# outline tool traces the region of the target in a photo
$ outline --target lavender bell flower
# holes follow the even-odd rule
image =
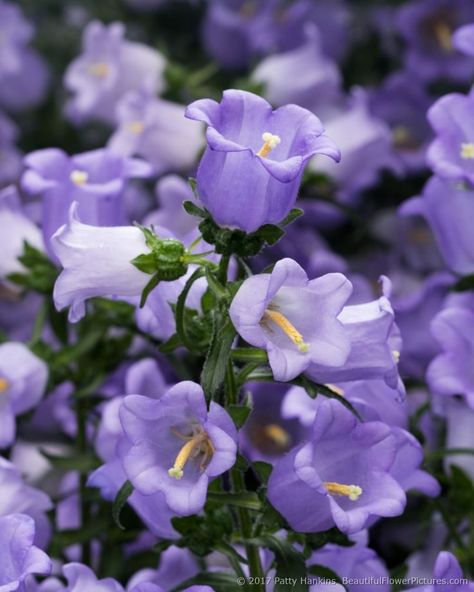
[[[35,521],[35,534],[34,543],[41,548],[46,548],[51,532],[49,521],[45,513],[52,508],[52,503],[48,495],[44,492],[25,483],[20,472],[14,464],[0,456],[0,488],[2,492],[0,499],[0,516],[6,516],[10,514],[19,513],[28,515]]]
[[[97,226],[116,226],[124,223],[124,216],[122,199],[126,181],[131,178],[145,178],[151,176],[153,168],[143,160],[123,157],[104,149],[87,152],[70,157],[61,150],[52,148],[33,152],[27,155],[24,160],[26,170],[22,178],[23,190],[32,195],[42,195],[42,225],[45,242],[51,251],[50,240],[52,236],[68,219],[68,213],[73,202],[77,202],[79,214],[85,223]]]
[[[111,152],[125,156],[137,155],[141,156],[153,166],[157,175],[172,171],[187,171],[191,169],[195,162],[199,151],[203,144],[202,124],[196,123],[191,123],[185,119],[185,106],[156,98],[154,93],[145,90],[129,92],[119,101],[117,108],[117,120],[118,126],[115,132],[108,141],[108,146]]]
[[[91,118],[103,120],[108,123],[113,124],[115,120],[115,112],[118,102],[128,91],[142,89],[144,81],[153,92],[161,92],[164,87],[163,74],[165,66],[165,59],[159,52],[142,44],[131,42],[124,39],[124,25],[118,21],[107,26],[95,20],[86,27],[83,37],[83,53],[70,64],[66,72],[64,82],[66,87],[73,95],[67,106],[67,113],[72,120],[79,123]]]
[[[474,57],[474,24],[470,24],[462,27],[455,31],[452,40],[454,47],[463,53],[469,56]]]
[[[341,91],[341,76],[337,65],[322,53],[319,32],[314,26],[307,29],[307,40],[303,45],[284,53],[270,55],[260,62],[252,74],[252,80],[264,85],[264,94],[270,103],[279,106],[291,103],[297,104],[314,112],[337,97]]]
[[[229,312],[232,322],[243,339],[253,345],[267,350],[270,365],[276,380],[281,381],[291,380],[307,369],[311,364],[318,364],[323,367],[342,367],[350,353],[350,342],[342,324],[337,318],[352,291],[352,285],[342,274],[334,273],[309,281],[304,270],[292,259],[283,259],[276,264],[271,274],[259,274],[245,280],[232,302]],[[319,311],[317,315],[311,314],[315,310]]]
[[[451,553],[443,550],[438,556],[435,563],[432,577],[429,579],[435,582],[429,584],[409,589],[407,592],[474,592],[474,582],[468,580],[464,577],[463,572],[456,557]]]
[[[67,564],[62,567],[62,571],[67,581],[67,586],[60,589],[64,592],[90,592],[93,590],[99,592],[125,592],[123,587],[113,578],[98,579],[92,570],[88,566],[76,562]]]
[[[278,223],[286,216],[294,204],[305,165],[316,154],[322,154],[339,161],[339,152],[333,142],[324,133],[324,129],[319,119],[310,112],[295,105],[287,105],[274,111],[264,99],[248,92],[237,90],[225,90],[220,104],[208,98],[197,101],[188,106],[185,114],[189,118],[205,122],[208,126],[206,134],[208,145],[199,165],[197,176],[198,193],[202,202],[219,225],[239,228],[247,232],[253,232],[265,223]]]
[[[199,512],[205,503],[209,480],[221,474],[233,466],[236,454],[236,432],[234,424],[225,410],[213,401],[207,412],[204,394],[200,386],[185,380],[171,388],[158,401],[134,395],[126,397],[120,412],[123,429],[132,446],[122,457],[123,466],[129,479],[140,493],[148,495],[162,491],[171,510],[180,515],[187,515]]]
[[[468,81],[474,70],[474,65],[471,59],[460,54],[453,45],[452,35],[457,28],[474,20],[474,6],[470,0],[415,0],[403,5],[396,16],[397,27],[408,46],[406,57],[406,68],[417,76],[429,81],[439,78],[444,78],[460,81]]]
[[[1,185],[15,181],[21,169],[21,155],[15,146],[16,139],[18,134],[15,124],[0,111],[0,183]]]
[[[359,423],[355,416],[336,401],[324,400],[319,407],[309,441],[293,450],[277,463],[270,477],[268,488],[268,498],[275,507],[288,521],[294,529],[303,532],[317,532],[331,528],[334,524],[343,532],[354,533],[364,528],[370,518],[376,516],[395,516],[402,513],[406,502],[405,494],[402,488],[389,472],[396,453],[395,440],[388,425],[378,422]]]
[[[40,251],[44,251],[44,246],[40,229],[22,212],[17,190],[11,185],[0,192],[0,226],[2,230],[0,237],[0,251],[2,255],[0,259],[0,281],[4,281],[7,276],[12,273],[25,271],[24,267],[17,258],[23,254],[25,242]]]
[[[45,391],[48,378],[48,369],[46,364],[21,343],[8,342],[0,345],[0,448],[8,447],[14,442],[16,429],[15,417],[32,409],[39,403]]]
[[[474,126],[470,125],[474,115],[474,89],[467,95],[456,93],[448,94],[439,99],[428,111],[428,118],[437,136],[430,146],[427,153],[427,161],[436,174],[443,179],[467,183],[474,186]]]
[[[72,205],[70,221],[56,232],[51,241],[53,251],[63,268],[55,284],[53,296],[58,311],[70,306],[69,317],[70,322],[76,322],[85,315],[85,301],[90,298],[100,296],[139,297],[150,279],[149,275],[136,268],[130,261],[140,255],[151,251],[146,245],[144,233],[138,227],[98,227],[82,224],[77,217],[76,206]]]
[[[474,410],[474,373],[471,361],[474,353],[474,336],[472,330],[474,319],[474,312],[461,308],[447,308],[439,313],[434,319],[431,326],[434,337],[441,347],[442,353],[435,357],[428,368],[426,378],[432,392],[443,396],[462,395],[466,398],[467,404]]]
[[[51,561],[45,553],[33,544],[35,533],[35,523],[30,516],[15,513],[0,517],[0,590],[10,591],[19,590],[23,591],[27,581],[31,579],[32,574],[47,575],[51,572]]]
[[[474,191],[461,187],[433,176],[424,187],[422,196],[411,199],[403,204],[400,211],[401,215],[422,215],[428,222],[435,236],[438,246],[447,266],[453,271],[462,275],[467,275],[474,272],[474,237],[468,221],[474,218]]]

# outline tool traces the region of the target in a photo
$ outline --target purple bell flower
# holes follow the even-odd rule
[[[445,396],[464,395],[469,406],[474,410],[474,369],[471,361],[474,354],[474,335],[472,331],[474,320],[474,312],[461,308],[447,308],[439,313],[434,319],[431,326],[432,332],[443,352],[434,358],[428,368],[426,377],[429,387],[433,393]]]
[[[232,467],[236,456],[236,429],[230,417],[222,407],[212,401],[208,413],[203,390],[196,383],[185,381],[175,385],[157,400],[132,395],[125,398],[120,414],[125,434],[131,445],[130,449],[121,455],[123,466],[128,477],[140,494],[149,495],[162,491],[171,510],[180,515],[189,515],[199,512],[205,504],[208,482]]]
[[[8,342],[0,345],[0,448],[8,447],[14,442],[16,430],[15,417],[33,409],[40,401],[45,391],[48,378],[48,366],[21,343]]]
[[[49,575],[51,568],[51,561],[45,553],[33,544],[35,533],[35,523],[30,516],[15,513],[0,517],[0,590],[7,592],[17,590],[23,591],[28,580],[31,580],[32,574]]]
[[[406,57],[406,68],[416,76],[428,81],[440,78],[445,78],[458,81],[468,81],[473,74],[474,66],[471,59],[462,55],[453,45],[453,33],[457,28],[474,20],[474,6],[470,0],[414,0],[401,7],[396,17],[397,26],[408,46]]]
[[[454,93],[443,96],[428,110],[428,118],[437,136],[430,146],[427,153],[427,161],[436,174],[443,179],[467,183],[474,186],[474,126],[470,124],[474,115],[474,91],[467,95]]]
[[[56,281],[53,294],[55,305],[59,311],[70,306],[69,317],[70,322],[76,322],[85,315],[85,300],[98,296],[139,297],[150,279],[149,275],[136,268],[131,262],[137,256],[149,252],[143,232],[138,227],[96,227],[81,223],[77,217],[75,203],[71,209],[71,215],[69,223],[58,230],[52,238],[52,248],[63,269]]]
[[[456,557],[452,553],[445,551],[441,551],[437,557],[434,567],[431,579],[435,582],[409,589],[407,592],[474,592],[474,583],[463,576],[463,572]]]
[[[124,223],[123,196],[126,181],[131,178],[148,178],[153,172],[152,166],[142,160],[119,156],[105,149],[90,151],[70,157],[61,150],[53,148],[33,152],[27,155],[24,160],[26,170],[22,178],[22,188],[31,195],[42,195],[42,227],[45,241],[51,251],[50,239],[60,226],[67,223],[69,210],[73,202],[77,202],[79,214],[84,222],[96,226],[116,226]]]
[[[469,24],[460,28],[454,33],[452,41],[455,48],[467,55],[473,57],[474,55],[474,24]]]
[[[76,562],[67,564],[62,567],[62,571],[67,581],[66,587],[62,588],[63,592],[92,592],[93,589],[96,592],[125,592],[123,587],[113,578],[98,579],[92,570],[88,566]]]
[[[422,215],[428,222],[434,234],[441,253],[449,269],[461,275],[467,275],[474,272],[474,237],[469,222],[474,216],[474,191],[454,185],[437,177],[432,177],[425,186],[421,197],[416,197],[404,203],[400,211],[402,215]]]
[[[117,118],[118,126],[115,132],[108,141],[108,148],[114,153],[124,156],[139,155],[149,162],[153,166],[156,173],[161,174],[172,171],[189,171],[193,166],[204,141],[201,124],[186,122],[184,106],[157,98],[154,93],[143,90],[128,93],[121,99],[117,107]]]
[[[229,312],[232,322],[243,339],[251,344],[266,350],[275,379],[279,381],[291,380],[314,364],[324,367],[342,367],[350,354],[350,341],[338,316],[352,291],[352,285],[342,274],[334,273],[309,281],[304,270],[292,259],[283,259],[276,264],[271,274],[259,274],[245,280],[232,302]],[[312,314],[317,309],[318,315]]]
[[[339,152],[333,142],[324,133],[324,129],[319,119],[308,111],[295,105],[287,105],[274,111],[263,98],[248,92],[237,90],[226,90],[220,103],[210,99],[198,100],[187,107],[186,114],[188,118],[205,122],[208,126],[206,134],[208,145],[199,165],[197,176],[198,193],[202,202],[219,225],[239,228],[247,232],[253,232],[265,223],[279,223],[294,205],[304,168],[310,158],[317,154],[322,154],[339,161]]]
[[[275,507],[288,521],[294,529],[303,532],[318,532],[330,528],[335,524],[342,532],[355,533],[362,529],[372,517],[401,515],[407,501],[402,487],[389,473],[396,454],[396,442],[389,427],[381,422],[359,423],[355,416],[336,401],[324,400],[318,409],[309,441],[293,450],[277,463],[270,477],[268,488],[268,498]]]
[[[74,122],[81,123],[88,119],[99,119],[111,124],[115,123],[115,113],[118,102],[128,91],[140,90],[144,84],[154,92],[161,92],[164,87],[163,74],[165,67],[165,59],[161,54],[152,48],[142,44],[124,40],[124,24],[117,22],[107,25],[94,21],[85,28],[83,39],[83,53],[70,64],[65,74],[64,82],[66,87],[73,95],[67,106],[67,113]]]

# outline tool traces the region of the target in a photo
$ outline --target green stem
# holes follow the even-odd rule
[[[229,359],[227,363],[225,378],[225,382],[226,400],[227,405],[234,405],[238,404],[238,391],[235,379],[234,370],[232,360]]]
[[[228,255],[223,255],[219,263],[218,276],[218,278],[220,282],[223,286],[226,286],[227,282],[228,269],[230,260],[230,256]]]
[[[84,455],[88,453],[87,438],[87,412],[84,399],[76,399],[76,412],[78,432],[77,439],[77,446],[79,454]],[[89,525],[91,519],[90,512],[90,505],[87,499],[87,474],[81,472],[79,479],[79,487],[81,510],[81,522],[83,527]],[[91,559],[91,548],[90,541],[87,541],[82,544],[82,562],[89,566]]]

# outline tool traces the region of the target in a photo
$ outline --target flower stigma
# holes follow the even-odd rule
[[[281,138],[277,135],[275,135],[269,132],[263,132],[262,137],[264,143],[260,149],[257,153],[257,155],[263,157],[263,158],[267,157],[269,153],[281,143]]]
[[[263,434],[278,448],[282,450],[286,450],[289,446],[291,439],[287,431],[277,424],[268,424],[263,427]]]
[[[143,133],[145,129],[145,126],[143,122],[139,120],[135,120],[135,121],[128,122],[126,125],[127,130],[128,130],[134,134],[139,135]]]
[[[96,63],[89,65],[88,70],[90,74],[98,78],[105,78],[108,76],[109,72],[109,67],[107,63],[99,62],[100,63]]]
[[[174,464],[168,471],[169,476],[178,480],[182,478],[184,474],[183,470],[185,466],[190,459],[195,459],[202,454],[202,459],[200,463],[200,470],[204,470],[212,457],[215,450],[213,445],[207,433],[200,427],[192,436],[186,436],[174,429],[171,431],[181,439],[186,441],[177,454]]]
[[[262,321],[265,325],[269,320],[279,327],[297,347],[301,353],[306,353],[309,349],[309,344],[305,342],[302,335],[286,317],[281,313],[272,309],[267,309],[262,317]]]
[[[440,19],[435,22],[434,28],[434,33],[437,41],[439,45],[444,51],[449,52],[453,51],[452,38],[452,29],[444,20]]]
[[[460,154],[463,159],[474,159],[474,143],[470,142],[471,143],[462,143],[461,146]]]
[[[1,394],[5,393],[8,389],[9,387],[9,383],[7,379],[3,377],[0,377],[0,394]]]
[[[363,491],[362,488],[356,485],[348,485],[342,484],[335,482],[324,482],[323,485],[328,492],[329,493],[335,495],[340,495],[348,497],[352,501],[357,501]]]
[[[79,170],[73,170],[70,175],[70,180],[75,184],[79,186],[81,186],[87,183],[89,176],[87,172]]]

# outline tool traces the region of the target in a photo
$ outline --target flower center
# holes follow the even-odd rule
[[[0,377],[0,394],[1,394],[5,393],[8,389],[9,387],[9,383],[7,379],[3,377]]]
[[[447,52],[451,52],[453,48],[452,43],[452,30],[450,26],[443,20],[439,19],[435,23],[433,28],[435,37],[439,45],[443,50]]]
[[[125,126],[128,130],[134,134],[138,135],[142,134],[145,128],[145,126],[143,122],[139,120],[135,120],[137,121],[128,122]]]
[[[263,427],[263,432],[264,436],[270,440],[278,449],[286,450],[290,443],[291,438],[286,430],[277,424],[268,424]]]
[[[264,143],[260,149],[257,153],[257,155],[266,158],[270,152],[280,144],[281,138],[277,135],[272,134],[269,132],[263,132],[262,137]]]
[[[89,176],[87,172],[79,170],[73,170],[70,175],[70,180],[75,184],[79,186],[81,186],[87,183]]]
[[[99,62],[100,63],[96,63],[89,65],[88,70],[90,74],[98,78],[105,78],[108,76],[109,72],[109,66],[107,63]]]
[[[474,159],[474,143],[470,142],[472,143],[462,143],[461,146],[460,154],[463,159]]]
[[[306,353],[309,348],[309,344],[305,342],[302,335],[286,317],[281,313],[272,309],[267,309],[264,314],[262,319],[264,324],[270,321],[280,328],[297,347],[301,353]]]
[[[348,497],[352,501],[357,501],[363,491],[362,488],[356,485],[348,485],[342,484],[335,482],[324,482],[323,484],[329,494],[336,495],[340,495]]]
[[[183,470],[187,462],[191,459],[195,459],[201,455],[200,470],[204,470],[212,457],[215,450],[213,445],[207,433],[200,428],[197,432],[191,436],[186,436],[173,429],[171,431],[181,439],[186,441],[178,453],[173,466],[168,471],[169,476],[179,480],[183,477]]]

